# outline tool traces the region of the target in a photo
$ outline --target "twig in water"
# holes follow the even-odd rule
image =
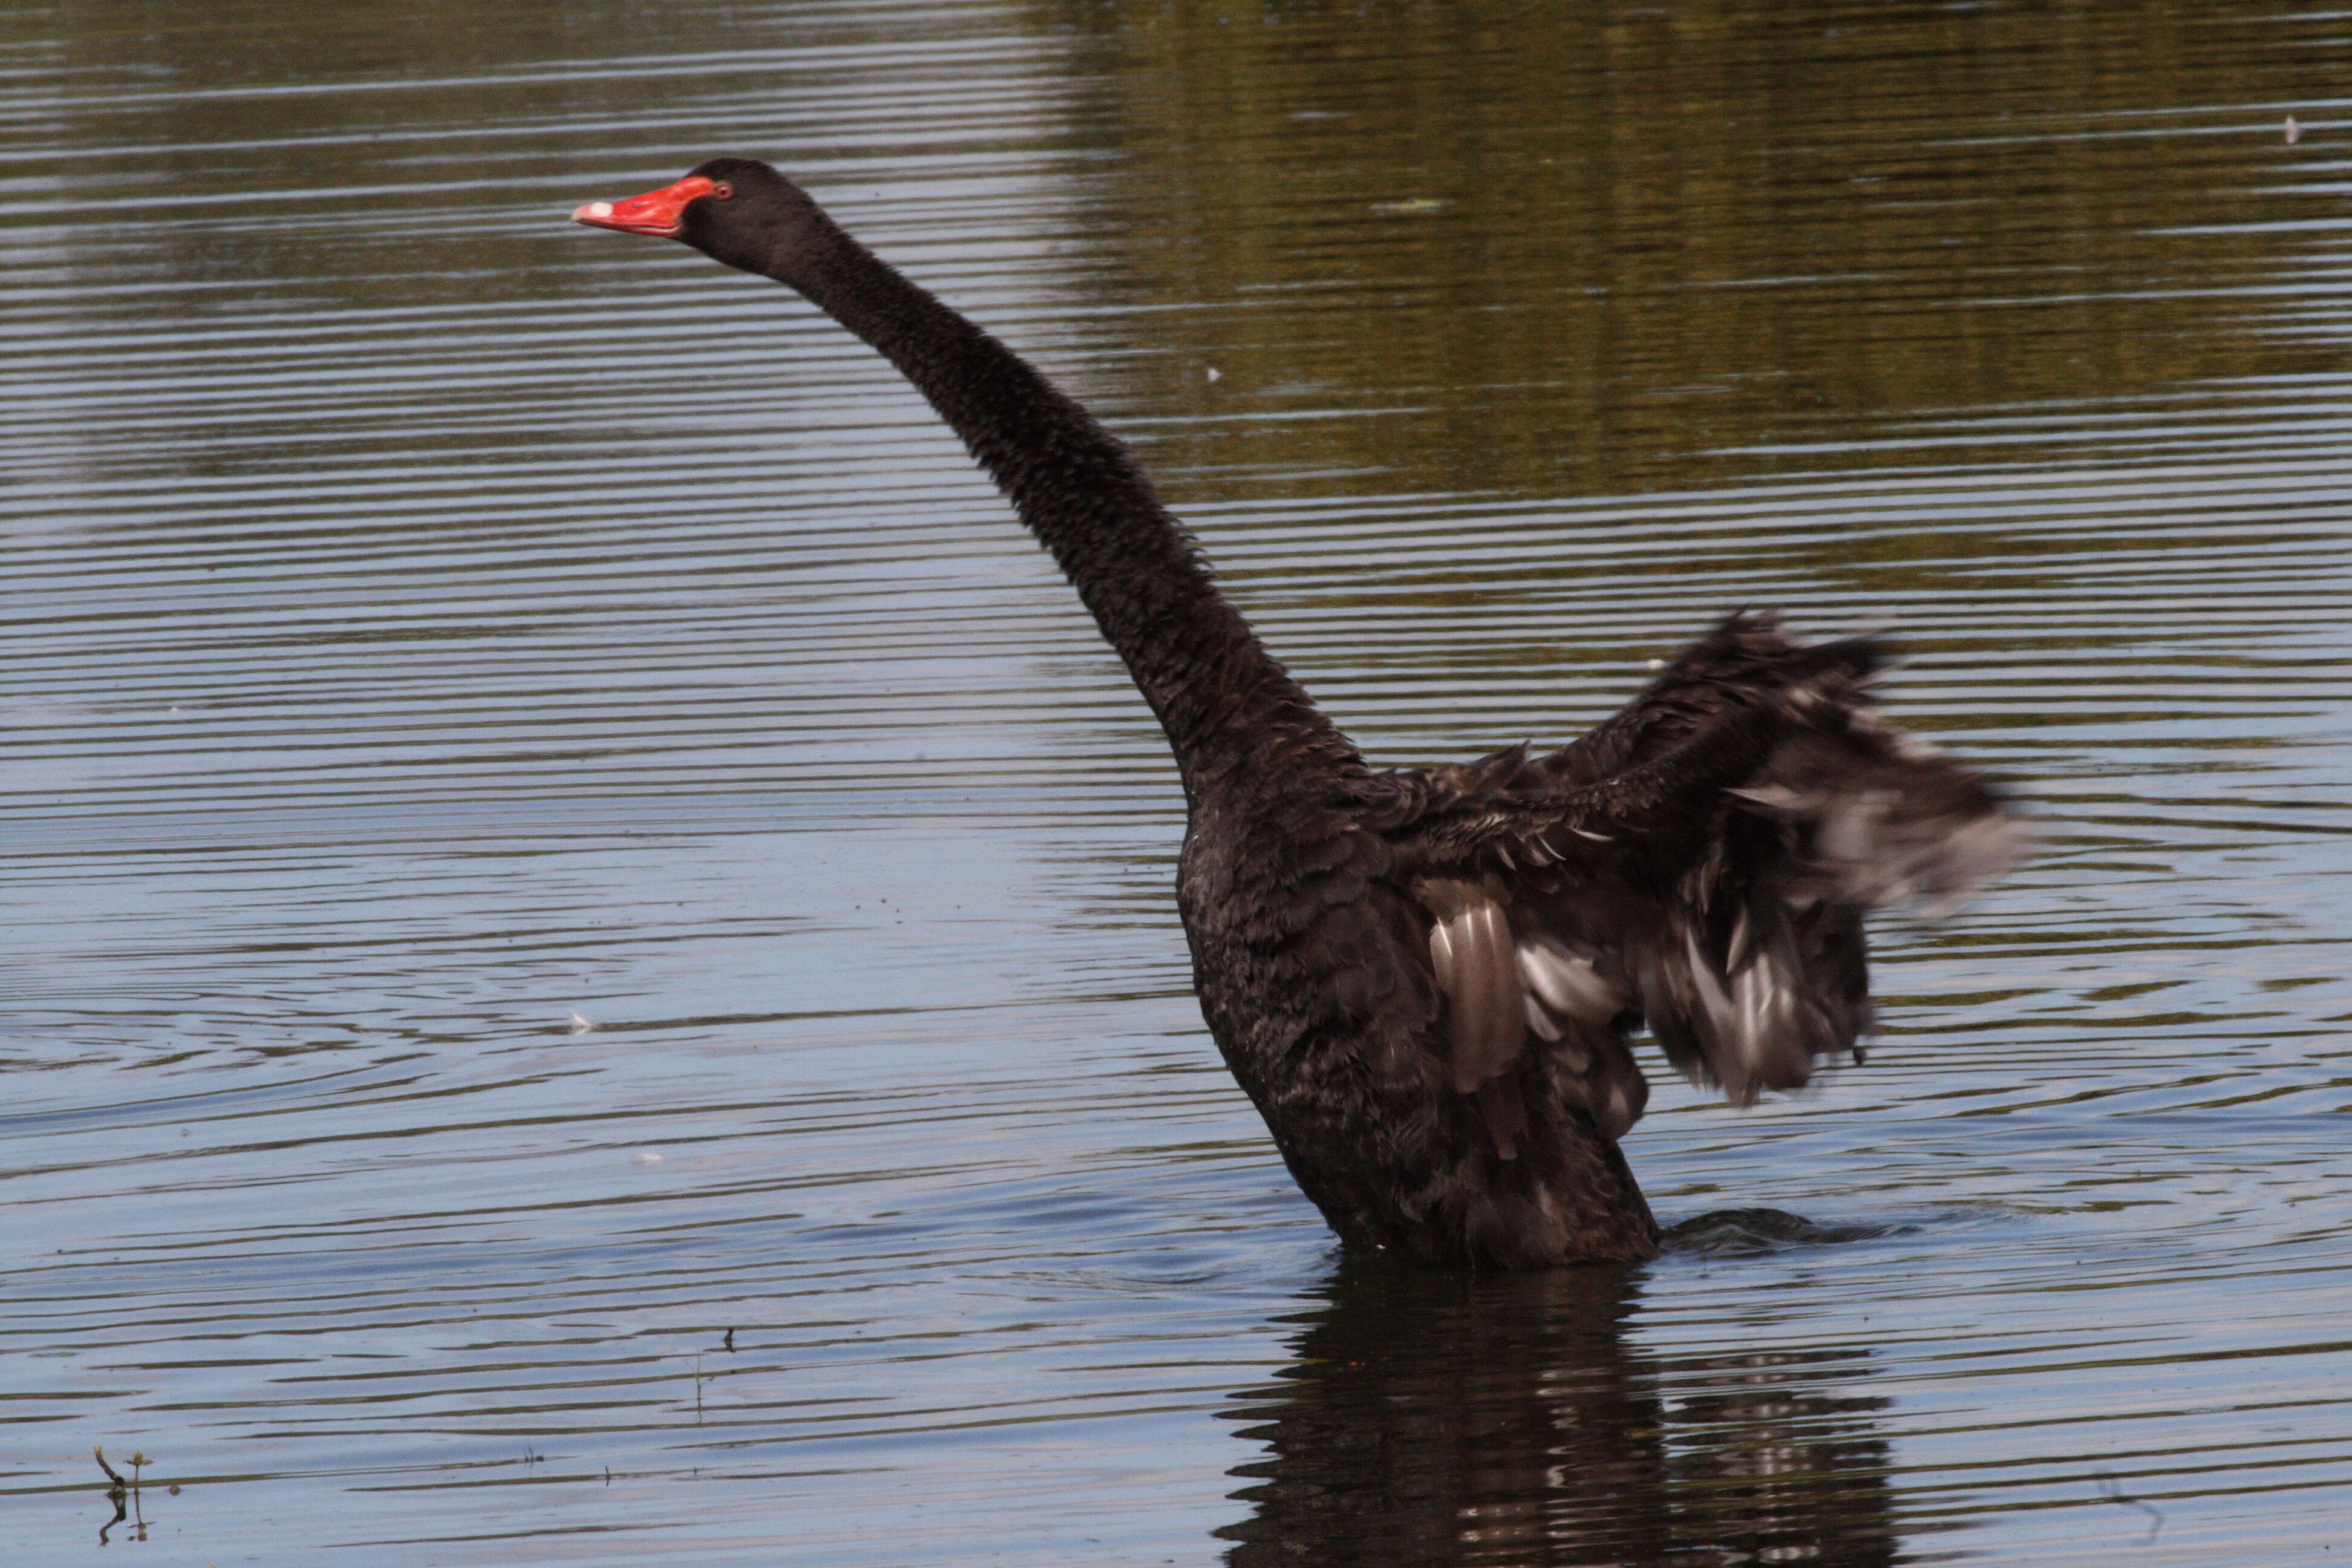
[[[2147,1516],[2151,1521],[2147,1533],[2135,1544],[2144,1547],[2154,1543],[2163,1526],[2165,1516],[2160,1510],[2149,1504],[2124,1493],[2118,1482],[2111,1474],[2103,1470],[2095,1473],[2100,1489],[2109,1501],[2138,1510]]]
[[[101,1447],[93,1446],[94,1458],[110,1481],[104,1495],[114,1504],[114,1515],[100,1531],[100,1544],[108,1544],[110,1529],[131,1518],[134,1522],[134,1540],[147,1540],[147,1527],[143,1518],[142,1472],[148,1461],[142,1452],[135,1451],[129,1461],[133,1472],[127,1479],[107,1461]]]

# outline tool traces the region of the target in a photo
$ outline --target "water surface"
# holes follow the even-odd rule
[[[0,1479],[12,1562],[78,1562],[139,1538],[185,1563],[2312,1563],[2352,1549],[2352,1064],[2347,301],[2352,24],[2282,5],[807,5],[328,7],[217,0],[0,12],[0,497],[7,521],[0,858],[13,918],[0,987]],[[1913,656],[1889,693],[1906,724],[2016,779],[2034,804],[2038,858],[1955,923],[1881,933],[1882,1034],[1867,1067],[1743,1113],[1664,1080],[1627,1150],[1669,1222],[1738,1208],[1650,1267],[1471,1281],[1340,1259],[1204,1037],[1169,894],[1181,800],[1151,721],[1063,585],[946,432],[873,355],[772,285],[562,219],[579,200],[646,189],[720,149],[774,157],[883,253],[1040,361],[1134,442],[1269,640],[1383,763],[1437,762],[1591,724],[1714,616],[1772,605],[1809,633],[1892,618]],[[138,1517],[111,1524],[91,1447],[152,1460]]]

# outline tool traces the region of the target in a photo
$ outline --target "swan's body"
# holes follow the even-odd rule
[[[753,160],[718,159],[662,192],[580,208],[581,222],[672,237],[796,289],[889,358],[958,432],[1071,579],[1163,726],[1181,771],[1190,815],[1176,889],[1206,1022],[1297,1181],[1346,1243],[1433,1261],[1515,1268],[1654,1255],[1658,1229],[1617,1144],[1647,1098],[1629,1040],[1644,1022],[1677,1068],[1740,1100],[1806,1081],[1816,1058],[1851,1052],[1869,1019],[1863,914],[1904,896],[1949,897],[2009,859],[2014,834],[1986,786],[1880,723],[1864,696],[1883,650],[1866,640],[1797,647],[1759,617],[1737,616],[1693,647],[1601,729],[1547,756],[1517,748],[1464,766],[1376,773],[1252,634],[1121,445],[1024,363],[866,251],[782,176]]]

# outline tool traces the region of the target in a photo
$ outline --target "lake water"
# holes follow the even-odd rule
[[[0,503],[6,510],[0,800],[0,1545],[10,1563],[1065,1564],[2312,1564],[2352,1559],[2352,20],[2298,5],[1289,4],[115,4],[0,14]],[[1627,1150],[1666,1221],[1701,1221],[1653,1266],[1482,1281],[1343,1262],[1205,1038],[1170,895],[1181,801],[1155,727],[1066,590],[947,433],[877,358],[784,291],[674,247],[575,228],[571,206],[663,184],[719,150],[772,157],[885,255],[1032,355],[1134,442],[1267,637],[1381,763],[1404,765],[1576,733],[1715,616],[1755,604],[1820,635],[1891,617],[1913,657],[1890,690],[1903,721],[2017,781],[2037,821],[2037,858],[1950,924],[1881,931],[1882,1032],[1868,1066],[1742,1113],[1665,1078]],[[89,1450],[149,1479],[120,1523]]]

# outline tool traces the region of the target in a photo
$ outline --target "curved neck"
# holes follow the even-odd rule
[[[792,286],[891,361],[955,430],[1068,577],[1162,725],[1193,800],[1257,758],[1278,756],[1284,768],[1360,768],[1357,752],[1273,657],[1215,586],[1190,536],[1164,509],[1136,461],[1082,407],[978,327],[895,271],[821,215],[813,211],[769,276]]]

